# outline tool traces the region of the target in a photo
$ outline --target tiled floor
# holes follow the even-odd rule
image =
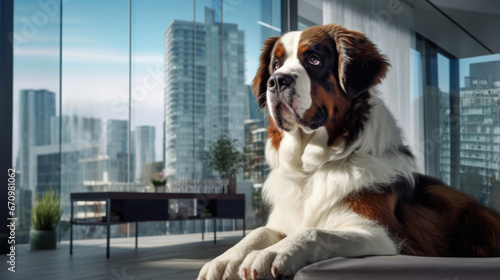
[[[201,234],[195,234],[143,237],[139,237],[139,248],[135,250],[135,238],[117,238],[111,239],[110,259],[105,259],[106,243],[105,239],[95,240],[79,240],[74,243],[73,255],[69,256],[69,241],[61,242],[56,250],[42,251],[30,251],[29,245],[16,245],[16,273],[6,271],[9,266],[5,255],[0,258],[1,264],[0,279],[62,279],[66,280],[73,279],[97,279],[120,280],[157,279],[181,280],[188,279],[193,280],[204,263],[219,255],[242,239],[242,231],[233,232],[217,232],[217,244],[213,243],[212,235],[205,236],[205,241],[201,241]]]

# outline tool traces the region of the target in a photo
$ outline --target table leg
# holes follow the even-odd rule
[[[138,246],[138,233],[139,229],[138,226],[138,222],[136,222],[135,225],[135,247],[137,250]]]
[[[74,254],[73,253],[73,221],[74,211],[73,204],[73,200],[71,200],[70,205],[71,212],[70,219],[70,255]]]
[[[107,241],[106,254],[106,258],[109,258],[110,256],[110,233],[111,217],[110,204],[111,200],[107,198],[106,203],[106,212],[107,230]]]
[[[216,225],[216,220],[218,219],[215,218],[213,219],[214,223],[214,244],[216,244],[216,230],[217,232]]]
[[[205,227],[205,219],[202,219],[202,241],[204,241],[204,237]]]

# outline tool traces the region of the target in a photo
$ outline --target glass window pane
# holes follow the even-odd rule
[[[18,146],[14,148],[15,164],[26,182],[26,209],[30,208],[33,195],[50,187],[60,189],[66,199],[61,238],[68,239],[69,196],[73,192],[102,191],[150,191],[152,176],[168,176],[171,191],[222,192],[220,175],[202,161],[202,153],[223,134],[238,140],[240,152],[246,143],[254,146],[252,172],[246,174],[250,181],[245,179],[242,171],[238,177],[239,191],[247,194],[248,213],[263,212],[259,189],[268,172],[263,153],[266,139],[265,121],[254,99],[249,86],[256,71],[262,42],[269,37],[280,34],[280,1],[195,1],[185,1],[181,6],[178,1],[131,1],[121,0],[109,2],[76,0],[63,3],[63,20],[59,23],[59,6],[41,7],[37,1],[16,1],[16,35],[15,64],[15,109],[16,119],[14,139]],[[201,231],[194,223],[178,223],[160,227],[159,223],[148,226],[142,234]],[[101,237],[104,228],[83,227],[82,231],[75,231],[75,239]],[[124,236],[131,231],[124,225],[112,228],[112,236]],[[91,203],[76,207],[85,210],[102,211],[102,206]],[[223,230],[231,230],[241,226],[228,221],[220,224]],[[59,41],[62,26],[62,50]],[[245,126],[245,120],[252,120],[250,126]],[[253,227],[251,217],[246,226]]]
[[[245,176],[247,180],[238,179],[238,193],[245,193],[246,200],[247,226],[255,227],[263,225],[266,219],[265,209],[262,204],[261,195],[261,187],[269,172],[269,167],[266,162],[264,152],[267,139],[267,117],[260,109],[250,87],[257,70],[263,42],[272,36],[279,36],[281,32],[281,21],[279,1],[262,0],[260,1],[224,1],[224,10],[223,19],[228,31],[224,39],[223,56],[224,77],[228,80],[224,85],[229,91],[224,93],[228,95],[229,134],[231,138],[238,140],[242,149],[245,144],[249,161]]]
[[[158,176],[157,172],[163,172],[164,144],[164,118],[165,102],[172,105],[171,100],[165,98],[165,93],[179,87],[179,82],[171,79],[173,78],[189,76],[188,69],[180,69],[188,62],[178,63],[171,62],[172,58],[170,46],[169,28],[175,21],[192,22],[193,14],[193,3],[186,0],[185,5],[175,5],[176,9],[172,9],[173,4],[178,1],[132,1],[132,56],[131,99],[132,147],[131,151],[134,158],[133,175],[134,182],[144,186],[151,185],[150,180],[152,176]],[[175,50],[185,51],[185,47],[174,46]],[[173,75],[164,75],[169,72]]]
[[[32,0],[14,1],[14,32],[13,89],[14,93],[13,154],[14,165],[18,173],[16,177],[18,184],[16,201],[19,224],[16,230],[16,243],[22,243],[28,242],[32,201],[36,195],[51,188],[58,192],[60,187],[59,182],[59,75],[59,46],[60,20],[59,5],[41,5],[39,1]]]
[[[460,186],[462,190],[470,194],[486,205],[500,211],[500,108],[500,54],[460,59]]]
[[[187,42],[187,47],[181,46],[171,39],[179,34],[171,34],[172,26],[180,22],[191,22],[186,25],[192,27],[193,11],[193,1],[182,1],[182,6],[178,0],[165,1],[143,0],[136,0],[131,2],[131,67],[131,161],[130,170],[135,191],[155,191],[151,179],[163,178],[165,150],[164,145],[176,139],[171,132],[165,135],[164,125],[173,126],[171,122],[179,117],[179,109],[171,107],[178,101],[171,98],[189,94],[179,94],[179,88],[185,84],[178,80],[187,78],[187,84],[193,84],[190,69],[184,69],[184,64],[192,65],[192,57],[186,57],[184,61],[176,57],[173,53],[182,52],[192,49],[192,41]],[[164,234],[167,230],[168,223],[168,233],[183,233],[182,222],[161,222],[141,223],[140,235]],[[169,160],[172,161],[171,154],[175,153],[175,150],[169,150]],[[165,110],[170,113],[165,124]],[[187,231],[194,227],[186,227]],[[201,227],[197,226],[198,231],[201,231]]]
[[[418,171],[424,172],[425,168],[425,148],[423,145],[425,137],[424,134],[424,107],[423,92],[422,61],[422,53],[411,47],[410,52],[410,89],[409,87],[410,93],[409,119],[411,120],[409,123],[410,127],[406,130],[408,143],[414,153]]]
[[[126,191],[130,186],[128,172],[129,155],[128,151],[129,139],[129,52],[129,4],[127,0],[112,1],[76,0],[63,3],[62,94],[62,155],[61,178],[62,192],[68,199],[71,192],[104,191]],[[75,238],[101,237],[105,230],[104,226],[75,231]],[[113,227],[113,235],[124,236],[123,227]],[[69,202],[66,202],[66,216],[69,212]]]
[[[439,110],[438,114],[439,122],[439,134],[438,138],[439,148],[439,178],[449,185],[451,184],[451,163],[450,120],[450,63],[449,59],[438,52],[437,57],[437,68],[439,96]]]

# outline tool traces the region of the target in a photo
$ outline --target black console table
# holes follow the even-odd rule
[[[243,219],[243,236],[245,236],[245,199],[244,194],[211,194],[181,193],[145,193],[123,192],[89,192],[85,193],[71,193],[70,241],[70,254],[73,254],[73,226],[78,225],[101,225],[107,227],[107,238],[106,257],[109,258],[110,252],[110,225],[136,222],[135,243],[136,249],[138,244],[138,222],[153,221],[196,220],[203,220],[202,239],[204,239],[205,219],[213,220],[214,226],[214,243],[216,243],[216,223],[217,219]],[[74,204],[79,201],[105,201],[105,212],[102,216],[98,213],[89,218],[75,216]],[[182,207],[173,212],[171,200],[177,200],[187,202],[183,204],[189,207]],[[207,213],[202,212],[205,208]]]

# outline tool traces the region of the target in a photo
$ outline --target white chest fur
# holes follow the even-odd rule
[[[346,148],[342,142],[336,147],[327,147],[328,135],[326,129],[322,127],[314,131],[308,131],[298,127],[285,133],[278,150],[274,149],[269,141],[266,147],[266,156],[272,170],[264,186],[264,198],[272,207],[267,226],[288,234],[310,227],[328,229],[335,229],[347,227],[352,223],[365,223],[364,219],[346,207],[341,201],[348,195],[364,188],[371,188],[391,183],[396,177],[401,176],[410,180],[415,169],[413,160],[399,152],[399,147],[403,144],[399,129],[389,112],[378,98],[373,98],[371,117],[355,142]]]

